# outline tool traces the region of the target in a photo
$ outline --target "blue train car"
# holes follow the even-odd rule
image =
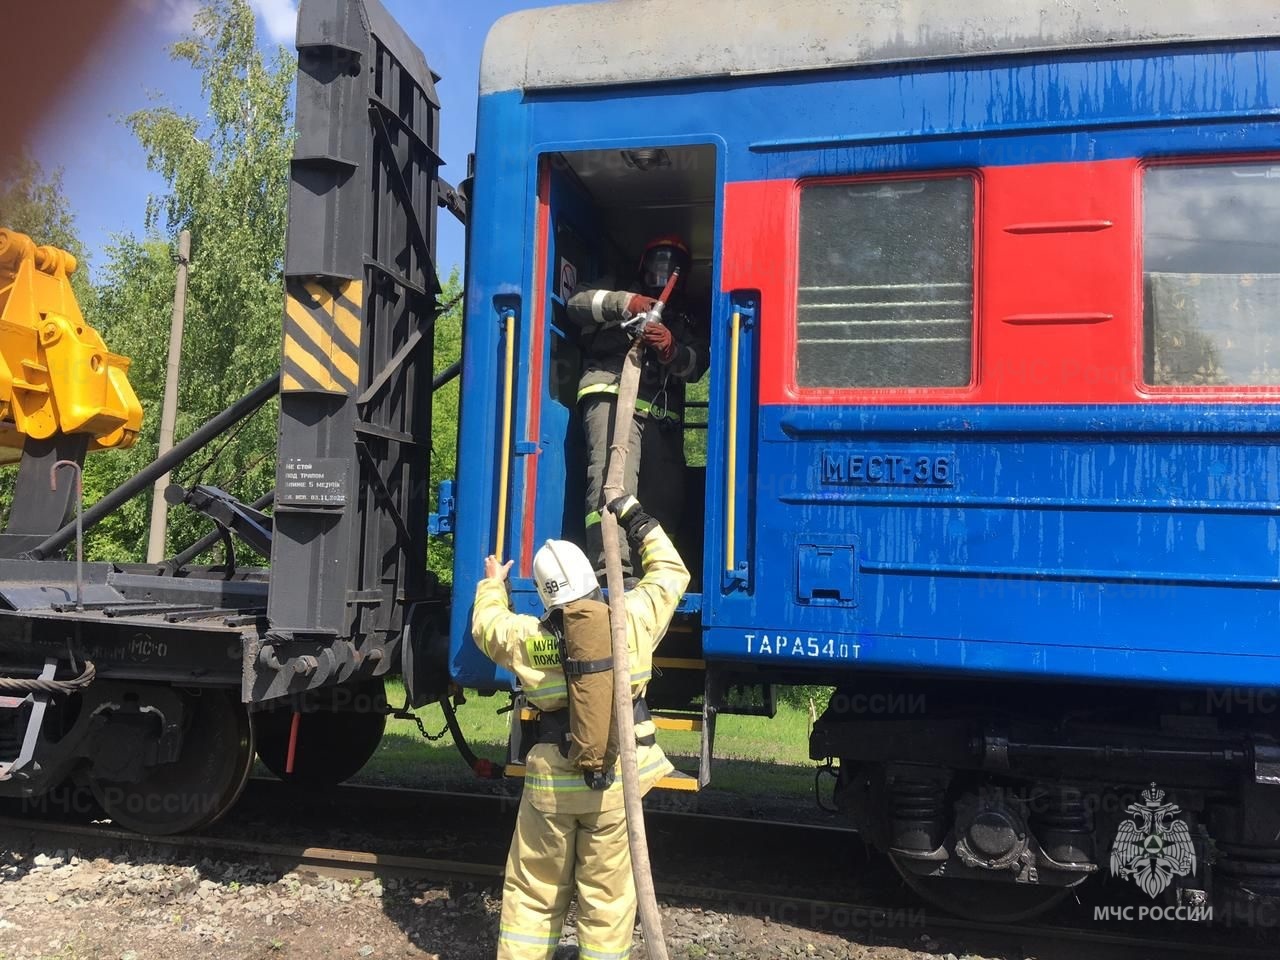
[[[1199,858],[1176,862],[1162,888],[1193,902],[1208,885],[1206,843],[1216,843],[1215,877],[1251,897],[1280,892],[1280,747],[1276,739],[1280,657],[1280,12],[1271,1],[1054,4],[704,0],[700,4],[604,3],[530,11],[499,21],[484,50],[469,245],[450,668],[456,682],[487,690],[511,688],[468,639],[469,589],[494,549],[512,558],[516,608],[540,611],[530,575],[533,550],[548,537],[583,538],[583,445],[575,401],[580,355],[563,303],[575,284],[627,273],[648,236],[679,232],[694,250],[688,293],[712,339],[704,424],[687,421],[684,519],[675,537],[696,578],[662,654],[655,696],[701,710],[709,726],[732,688],[801,682],[838,688],[812,736],[812,758],[840,761],[839,804],[919,892],[972,914],[1006,916],[1040,909],[1117,858],[1128,799],[1175,809]]]

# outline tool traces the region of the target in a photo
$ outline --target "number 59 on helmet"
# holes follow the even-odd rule
[[[591,564],[581,549],[573,543],[565,540],[547,540],[533,558],[533,575],[537,591],[545,608],[549,610],[589,595],[598,588],[597,581]]]

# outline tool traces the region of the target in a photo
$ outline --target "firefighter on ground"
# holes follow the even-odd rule
[[[612,709],[612,669],[608,611],[589,560],[575,544],[552,540],[534,556],[534,577],[546,614],[543,619],[511,612],[505,582],[511,564],[491,555],[485,559],[485,578],[477,585],[472,624],[472,638],[487,657],[516,675],[529,704],[539,710],[537,742],[527,752],[523,793],[505,871],[497,960],[550,960],[556,949],[573,892],[578,893],[577,934],[580,960],[625,960],[631,952],[636,904]],[[644,694],[652,669],[652,656],[689,581],[689,573],[663,528],[629,495],[608,503],[644,569],[644,577],[624,597],[640,787],[643,794],[673,768],[656,741]]]
[[[641,496],[651,513],[673,534],[678,528],[683,505],[685,464],[683,446],[684,385],[698,381],[709,366],[708,326],[690,317],[682,293],[690,267],[689,249],[679,236],[661,236],[648,243],[641,256],[636,283],[628,290],[580,289],[567,302],[567,317],[578,329],[583,365],[577,397],[585,430],[587,470],[585,496],[586,549],[598,579],[603,583],[604,565],[600,514],[604,496],[603,485],[622,367],[632,341],[622,324],[652,308],[674,269],[681,269],[677,286],[664,309],[662,322],[648,325],[643,332],[645,349],[623,485],[625,492]],[[619,543],[624,578],[632,575],[632,559],[625,543]]]

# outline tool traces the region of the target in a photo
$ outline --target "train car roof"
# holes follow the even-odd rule
[[[775,73],[919,60],[998,55],[1092,47],[1280,37],[1280,4],[1273,0],[879,0],[611,0],[589,4],[552,6],[514,13],[498,20],[487,37],[481,67],[480,92],[566,88]]]

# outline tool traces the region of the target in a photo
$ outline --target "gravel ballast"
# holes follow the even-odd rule
[[[82,857],[70,848],[42,854],[0,843],[0,960],[164,960],[254,958],[417,958],[421,960],[488,960],[494,956],[499,907],[498,891],[493,886],[395,879],[338,879],[244,863],[106,852]],[[826,928],[850,927],[838,934],[768,919],[752,908],[737,912],[668,904],[662,910],[671,960],[777,960],[781,958],[900,960],[929,957],[958,960],[927,934],[901,928],[890,935],[905,946],[883,944],[885,920],[854,916],[827,918]],[[558,958],[574,957],[572,913]],[[647,955],[638,939],[634,957],[643,960]]]

